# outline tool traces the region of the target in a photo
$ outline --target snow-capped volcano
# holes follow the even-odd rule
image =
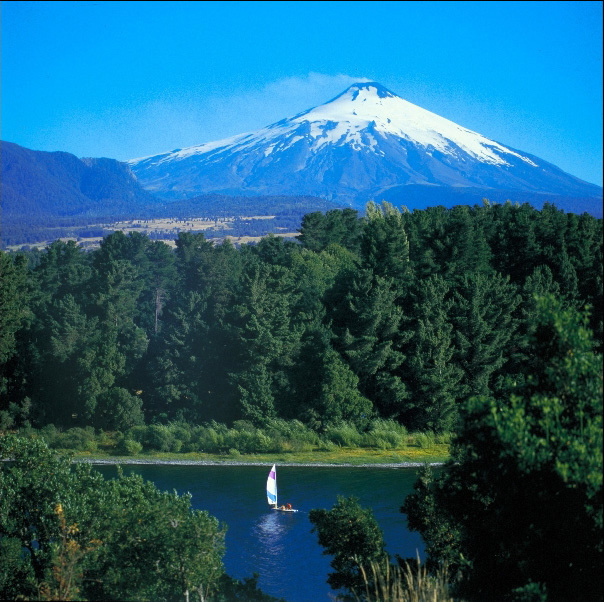
[[[602,188],[584,182],[533,156],[510,148],[406,101],[376,82],[354,84],[329,102],[256,131],[209,143],[130,161],[132,170],[147,189],[162,196],[180,198],[211,192],[259,194],[308,194],[345,200],[365,199],[391,188],[406,185],[421,185],[489,188],[558,194],[570,196],[602,196]]]

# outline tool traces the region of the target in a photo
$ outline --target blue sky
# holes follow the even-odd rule
[[[36,150],[62,150],[81,156],[105,156],[124,160],[198,144],[258,128],[329,100],[358,79],[376,80],[407,100],[502,143],[536,155],[585,180],[602,185],[602,2],[95,2],[1,2],[0,6],[1,48],[0,137]]]

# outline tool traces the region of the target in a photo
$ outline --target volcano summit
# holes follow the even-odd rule
[[[589,203],[601,203],[603,188],[583,181],[530,154],[510,148],[406,101],[376,82],[354,84],[331,101],[253,132],[242,134],[223,140],[129,161],[130,166],[141,184],[149,191],[167,199],[188,198],[207,193],[256,195],[260,194],[313,195],[360,205],[370,198],[398,197],[411,208],[415,197],[434,197],[435,202],[446,194],[456,198],[465,191],[491,198],[504,194],[513,199],[513,192],[522,200],[548,200],[581,199]]]

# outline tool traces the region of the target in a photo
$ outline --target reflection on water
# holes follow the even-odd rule
[[[288,545],[289,538],[288,533],[298,526],[296,523],[296,517],[294,513],[282,513],[269,510],[265,515],[260,518],[251,530],[251,536],[256,544],[253,548],[257,550],[255,556],[260,562],[258,566],[276,566],[282,561],[289,562]]]
[[[193,507],[207,511],[227,525],[225,567],[229,574],[240,579],[259,573],[259,586],[270,595],[284,598],[289,602],[328,602],[332,591],[326,583],[331,557],[323,555],[307,513],[314,508],[331,508],[339,495],[356,496],[364,507],[371,507],[384,533],[388,552],[414,558],[417,550],[422,556],[423,548],[419,535],[408,531],[405,518],[399,511],[406,495],[411,492],[415,477],[415,470],[390,469],[279,467],[279,498],[292,502],[298,513],[275,512],[267,505],[265,493],[266,479],[269,467],[203,466],[162,466],[138,465],[124,467],[124,473],[136,472],[165,490],[191,493]],[[98,467],[107,476],[116,476],[116,467]]]
[[[272,510],[259,520],[252,532],[259,540],[263,546],[275,546],[285,537],[287,533],[293,526],[294,513],[280,513]]]

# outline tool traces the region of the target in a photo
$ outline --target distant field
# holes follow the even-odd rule
[[[91,224],[89,228],[99,228],[108,232],[121,231],[125,233],[138,232],[149,236],[156,240],[164,242],[170,246],[175,248],[175,239],[179,232],[206,233],[208,239],[219,241],[227,238],[235,244],[246,244],[252,242],[258,242],[265,234],[256,236],[252,235],[245,235],[229,234],[233,229],[235,223],[274,220],[276,215],[260,215],[256,216],[242,216],[222,217],[217,219],[199,218],[183,219],[173,218],[139,219],[113,222]],[[87,249],[99,248],[103,236],[70,236],[58,238],[66,242],[70,240],[75,241],[81,246]],[[44,248],[57,239],[51,239],[29,244],[30,248]],[[293,238],[299,235],[298,231],[290,232],[275,232],[275,236]],[[18,251],[24,245],[11,245],[6,248],[12,251]],[[285,230],[275,225],[274,231]]]

